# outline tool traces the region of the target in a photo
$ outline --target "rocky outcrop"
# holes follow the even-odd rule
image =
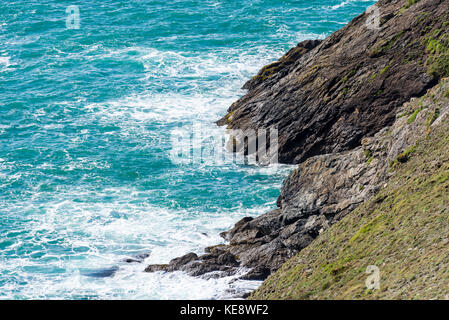
[[[421,0],[412,5],[406,0],[382,0],[378,2],[380,16],[380,29],[367,28],[368,14],[363,14],[322,42],[305,42],[298,45],[278,61],[265,67],[244,86],[249,92],[230,107],[226,116],[217,123],[231,129],[245,130],[277,127],[279,134],[279,161],[283,163],[299,163],[312,156],[349,150],[358,146],[362,138],[372,135],[393,122],[397,109],[411,98],[423,95],[426,90],[436,84],[440,76],[449,74],[449,70],[436,64],[435,51],[428,47],[431,41],[447,41],[447,26],[449,2],[442,0]]]
[[[323,41],[307,41],[299,44],[278,61],[264,68],[245,85],[249,93],[230,107],[228,115],[219,121],[230,129],[253,129],[277,127],[279,132],[280,161],[299,164],[285,180],[277,202],[278,208],[255,218],[248,217],[241,220],[230,230],[221,234],[228,244],[207,248],[205,255],[190,254],[173,260],[167,265],[150,265],[145,271],[183,271],[195,276],[211,277],[228,275],[247,270],[242,279],[261,280],[280,268],[283,263],[306,247],[321,233],[375,194],[394,173],[395,166],[407,161],[417,140],[428,132],[432,124],[439,120],[443,107],[439,108],[427,100],[432,94],[418,100],[446,74],[446,64],[434,65],[435,61],[443,61],[449,49],[448,24],[449,1],[422,0],[409,6],[408,1],[378,1],[381,12],[381,25],[379,30],[366,29],[366,14],[357,17],[347,26]],[[438,50],[431,50],[435,40],[439,43]]]

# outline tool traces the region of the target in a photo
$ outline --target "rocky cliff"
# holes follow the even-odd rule
[[[181,270],[196,276],[216,276],[232,274],[243,269],[248,270],[243,279],[264,279],[323,234],[328,234],[328,229],[369,199],[376,196],[394,176],[397,168],[408,162],[415,150],[416,143],[431,132],[447,112],[445,94],[438,94],[441,103],[435,103],[427,92],[441,86],[441,79],[449,74],[449,0],[380,0],[378,4],[380,15],[379,29],[366,28],[367,13],[363,14],[325,40],[304,41],[276,62],[265,67],[244,86],[249,92],[230,107],[227,115],[217,122],[229,129],[259,129],[276,127],[279,131],[279,158],[281,162],[299,164],[285,181],[278,199],[278,208],[256,218],[244,218],[230,230],[221,234],[229,243],[205,249],[206,253],[201,256],[191,253],[176,259],[165,265],[153,265],[146,267],[148,272]],[[270,297],[266,292],[273,290],[273,285],[254,297]]]

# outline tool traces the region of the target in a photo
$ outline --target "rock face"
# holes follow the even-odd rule
[[[370,30],[365,27],[366,14],[357,17],[350,24],[323,41],[306,41],[299,44],[278,61],[264,68],[245,85],[249,93],[230,107],[228,115],[217,123],[227,125],[229,129],[252,129],[277,127],[279,131],[279,158],[283,162],[300,164],[284,182],[277,204],[278,208],[256,218],[243,218],[230,230],[221,234],[228,244],[207,248],[205,255],[188,254],[165,265],[152,265],[147,267],[146,272],[180,270],[195,276],[209,277],[231,275],[243,270],[247,271],[242,279],[261,280],[280,268],[283,263],[307,246],[321,233],[375,194],[394,172],[392,168],[408,159],[418,138],[426,134],[433,122],[439,119],[441,110],[426,106],[425,101],[413,97],[422,96],[446,74],[446,65],[434,65],[435,61],[444,60],[449,43],[448,31],[449,27],[449,1],[423,0],[410,6],[406,0],[379,1],[381,26],[379,30]],[[441,46],[438,52],[428,47],[437,40]]]
[[[444,24],[448,19],[449,3],[443,0],[424,0],[410,6],[406,0],[382,0],[378,2],[380,15],[380,29],[371,29],[366,26],[369,15],[363,14],[322,42],[308,41],[301,43],[278,61],[265,67],[252,79],[245,84],[248,93],[229,108],[227,115],[218,122],[228,128],[245,130],[276,127],[279,131],[279,162],[298,164],[314,155],[344,151],[357,147],[363,137],[371,136],[393,122],[397,109],[412,97],[421,96],[429,88],[435,85],[439,76],[448,70],[430,70],[432,51],[427,48],[430,35],[442,36],[447,28]]]

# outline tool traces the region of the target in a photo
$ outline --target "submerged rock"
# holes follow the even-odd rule
[[[151,255],[146,253],[144,254],[140,254],[127,258],[124,259],[124,262],[129,263],[143,263],[145,259],[149,257]]]
[[[113,267],[103,269],[95,270],[88,271],[84,273],[87,276],[97,278],[106,278],[113,277],[115,274],[119,269],[118,265]]]

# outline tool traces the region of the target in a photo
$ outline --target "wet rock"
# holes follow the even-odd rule
[[[169,264],[156,264],[154,265],[150,265],[145,268],[145,272],[149,272],[149,273],[153,272],[164,271],[168,271]]]
[[[376,194],[394,172],[392,168],[399,160],[399,156],[412,148],[415,142],[440,122],[440,116],[449,112],[449,104],[436,106],[430,101],[414,98],[399,109],[396,119],[392,126],[383,129],[372,137],[363,139],[359,148],[349,151],[312,157],[300,164],[285,180],[277,203],[279,208],[255,218],[250,217],[244,218],[237,222],[233,228],[221,234],[229,243],[206,248],[204,255],[198,256],[193,253],[174,260],[168,265],[154,265],[147,268],[147,272],[182,270],[194,276],[202,276],[206,278],[225,276],[235,274],[244,267],[251,270],[240,279],[251,280],[262,280],[275,271],[288,259],[306,247],[321,233],[350,212],[363,202]],[[409,120],[410,115],[414,114],[419,110],[412,124]],[[428,121],[433,118],[433,123]]]
[[[250,243],[261,242],[265,242],[270,239],[270,235],[278,229],[282,224],[279,220],[279,211],[275,210],[271,212],[256,218],[244,218],[238,222],[236,224],[232,229],[228,231],[221,234],[222,237],[228,241],[230,241],[231,245]]]
[[[253,269],[243,276],[240,278],[243,280],[263,280],[267,278],[270,274],[271,273],[270,269],[269,269],[264,266],[260,266],[253,268]]]
[[[140,263],[145,262],[143,261],[151,255],[149,254],[140,254],[129,258],[125,258],[124,261],[124,262],[129,263]]]
[[[171,272],[179,270],[186,265],[196,260],[198,260],[198,256],[194,253],[189,253],[185,255],[184,256],[173,259],[168,263],[170,264],[161,264],[149,265],[145,270],[145,272],[151,272],[164,271]]]
[[[113,277],[115,274],[119,269],[119,267],[118,266],[114,266],[114,267],[97,270],[87,272],[84,274],[91,277],[100,278],[106,278]]]
[[[170,261],[170,265],[171,265],[175,267],[181,266],[191,262],[192,261],[198,260],[198,256],[194,253],[190,253],[178,258],[176,258]]]

